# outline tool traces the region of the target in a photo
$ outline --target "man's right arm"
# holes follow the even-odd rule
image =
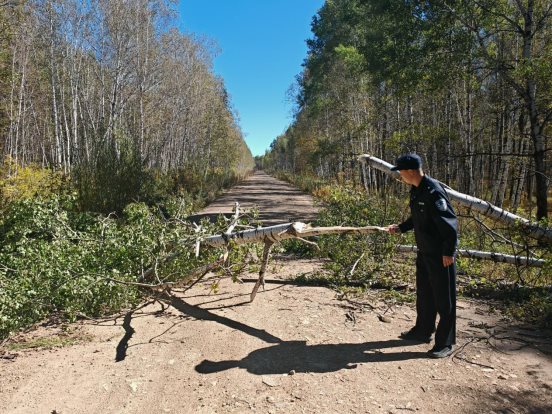
[[[398,226],[402,234],[413,229],[414,227],[412,217],[409,217],[407,220],[400,224]]]
[[[392,234],[401,233],[403,233],[413,229],[413,224],[412,217],[409,217],[407,220],[400,224],[393,224],[387,227],[387,231]]]

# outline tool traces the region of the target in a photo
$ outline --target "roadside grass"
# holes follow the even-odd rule
[[[23,331],[10,337],[4,341],[3,349],[12,352],[41,349],[50,349],[67,347],[93,341],[93,335],[83,332],[80,326],[66,323],[59,319],[59,317],[53,317],[43,322],[32,325]]]
[[[86,335],[73,336],[65,335],[57,335],[53,336],[36,338],[31,338],[6,344],[6,349],[10,351],[18,351],[34,349],[49,349],[67,347],[85,342],[89,342],[92,340],[92,336]]]

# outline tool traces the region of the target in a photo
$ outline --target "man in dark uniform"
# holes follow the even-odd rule
[[[416,282],[417,298],[416,303],[417,317],[415,327],[399,335],[403,339],[429,343],[433,332],[435,332],[435,346],[428,352],[431,357],[442,358],[450,355],[455,344],[456,318],[456,283],[455,252],[457,245],[457,218],[444,189],[439,182],[424,174],[421,159],[417,154],[406,154],[396,159],[396,165],[392,170],[399,172],[403,181],[412,186],[410,193],[410,202],[411,216],[401,224],[393,224],[386,228],[391,234],[402,233],[413,229],[418,250],[416,262]],[[437,313],[440,317],[436,332],[435,325]]]

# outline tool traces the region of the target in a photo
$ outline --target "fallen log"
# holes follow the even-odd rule
[[[542,267],[546,264],[545,260],[523,256],[511,255],[498,253],[464,249],[458,249],[457,252],[460,256],[472,259],[486,260],[490,260],[494,262],[511,264],[523,266],[538,267]],[[400,245],[396,247],[396,251],[403,252],[417,252],[417,247],[412,245]]]
[[[161,291],[181,287],[196,278],[202,278],[209,272],[224,264],[228,257],[228,250],[233,244],[238,245],[248,243],[263,242],[264,248],[260,272],[250,296],[250,301],[254,300],[260,286],[264,287],[267,268],[271,250],[274,244],[283,240],[295,238],[311,244],[316,244],[303,238],[327,234],[366,234],[378,232],[387,232],[387,228],[378,226],[354,227],[313,227],[301,222],[288,223],[266,227],[261,227],[235,232],[231,232],[237,221],[238,213],[236,213],[234,221],[229,230],[221,234],[210,236],[199,241],[203,244],[212,247],[226,247],[226,252],[215,262],[201,267],[193,271],[178,282],[168,283],[161,283],[149,286],[154,290]],[[542,267],[546,262],[540,259],[477,251],[460,249],[459,253],[466,257],[522,265]],[[398,246],[397,251],[413,252],[417,251],[416,246]],[[173,260],[178,254],[173,254],[164,259],[164,263]],[[152,267],[145,273],[150,277],[156,272]]]
[[[266,227],[260,227],[232,233],[226,232],[222,234],[208,237],[202,240],[203,244],[213,247],[218,247],[227,246],[232,243],[237,244],[260,242],[264,243],[263,257],[258,279],[250,295],[250,302],[254,300],[260,286],[264,287],[265,283],[264,279],[270,255],[270,251],[274,244],[280,241],[287,239],[295,238],[307,243],[317,245],[303,238],[325,234],[364,234],[382,231],[386,232],[386,229],[378,226],[356,227],[311,227],[307,224],[300,222],[295,222]]]
[[[552,244],[552,229],[540,226],[531,222],[527,219],[514,214],[492,204],[491,203],[466,194],[461,193],[441,183],[452,201],[453,200],[488,217],[512,226],[518,225],[532,237],[539,240]],[[400,174],[395,171],[390,171],[393,165],[383,160],[365,153],[359,157],[359,161],[367,163],[372,167],[384,172],[396,178],[400,178]]]
[[[288,223],[266,227],[260,227],[253,229],[245,230],[228,234],[228,233],[221,234],[208,237],[202,240],[203,244],[214,247],[219,247],[224,246],[231,242],[238,244],[261,242],[265,243],[270,242],[274,243],[283,240],[292,238],[303,239],[303,238],[325,234],[365,234],[383,231],[387,230],[383,227],[377,226],[355,227],[343,227],[339,226],[331,227],[311,227],[307,224],[300,222]]]

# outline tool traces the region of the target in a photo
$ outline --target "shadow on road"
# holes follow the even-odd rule
[[[200,307],[188,304],[181,299],[175,296],[167,296],[165,299],[176,309],[187,315],[199,320],[207,320],[217,322],[230,328],[235,329],[260,339],[268,343],[277,343],[284,342],[279,338],[272,335],[264,330],[258,329],[226,317],[215,314],[206,309],[200,308]]]
[[[412,359],[427,358],[427,354],[423,352],[397,352],[383,353],[379,350],[383,348],[389,348],[408,345],[404,340],[390,340],[361,343],[327,344],[307,345],[305,341],[287,341],[271,346],[253,351],[243,359],[239,360],[213,361],[205,360],[195,367],[197,372],[205,374],[218,372],[233,368],[242,368],[253,374],[259,375],[278,374],[288,373],[293,370],[298,373],[316,372],[321,373],[337,371],[343,369],[354,369],[358,363],[400,361]]]
[[[125,334],[118,344],[116,350],[116,354],[115,361],[119,362],[123,361],[126,357],[126,353],[128,348],[128,344],[135,332],[134,328],[132,328],[131,324],[132,316],[135,310],[130,310],[132,311],[127,312],[124,318],[122,326],[125,330]]]
[[[232,368],[242,368],[251,373],[260,375],[289,373],[292,369],[296,372],[330,372],[345,369],[355,368],[357,363],[400,361],[427,357],[426,352],[395,352],[383,353],[379,349],[408,346],[414,344],[401,340],[378,341],[356,344],[331,344],[307,345],[305,341],[284,341],[264,330],[258,329],[223,316],[217,315],[204,308],[188,304],[176,296],[169,296],[165,298],[171,306],[183,313],[196,319],[213,321],[255,337],[274,345],[254,351],[241,360],[212,361],[205,360],[196,366],[196,371],[205,374],[223,371]]]
[[[122,326],[125,332],[124,336],[120,340],[116,348],[115,362],[120,362],[126,359],[128,347],[135,346],[142,344],[136,344],[129,346],[129,342],[135,333],[136,332],[131,323],[134,318],[147,316],[148,315],[162,315],[166,308],[161,303],[161,309],[154,312],[141,313],[137,317],[135,313],[155,302],[153,301],[148,301],[128,311],[124,316]],[[118,316],[113,319],[113,323],[117,324]]]

